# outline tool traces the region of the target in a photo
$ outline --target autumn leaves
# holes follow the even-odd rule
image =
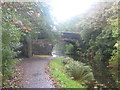
[[[24,25],[25,24],[20,23],[15,20],[13,20],[13,24],[18,26],[22,28],[21,29],[25,30],[23,31],[27,33],[28,32],[32,30],[31,28]]]

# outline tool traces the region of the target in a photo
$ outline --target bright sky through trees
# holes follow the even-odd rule
[[[82,14],[86,12],[96,0],[53,0],[51,4],[53,10],[52,11],[52,15],[56,18],[58,22],[62,22],[66,21],[66,20],[71,18],[72,17],[76,15]]]

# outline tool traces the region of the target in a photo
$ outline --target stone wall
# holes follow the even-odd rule
[[[44,40],[45,39],[41,40],[37,40],[32,42],[32,53],[35,55],[51,55],[52,53],[53,46],[52,43],[49,42]]]

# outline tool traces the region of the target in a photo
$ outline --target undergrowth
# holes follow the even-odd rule
[[[61,58],[55,58],[55,59],[51,61],[49,68],[51,69],[51,74],[53,78],[55,78],[56,81],[57,79],[57,85],[61,88],[84,88],[84,86],[80,85],[82,84],[74,80],[71,79],[73,78],[67,75],[69,74],[67,74],[64,66],[62,62]]]

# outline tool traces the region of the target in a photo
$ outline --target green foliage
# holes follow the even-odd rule
[[[71,77],[75,77],[73,78],[81,83],[84,83],[94,80],[94,75],[93,77],[92,68],[91,70],[90,66],[85,65],[85,64],[78,61],[75,61],[70,58],[67,58],[62,60],[65,65],[65,67],[70,74]],[[66,61],[67,60],[69,61]]]
[[[60,47],[58,44],[59,50],[58,48],[58,53],[64,54],[64,52],[67,54],[72,55],[73,58],[79,61],[73,61],[72,59],[68,58],[63,60],[63,62],[57,59],[53,60],[50,67],[53,71],[53,76],[55,76],[59,82],[60,86],[63,87],[73,87],[83,87],[79,84],[72,80],[71,81],[69,76],[67,76],[66,71],[63,70],[66,68],[74,78],[81,82],[84,82],[89,81],[93,79],[93,75],[94,74],[96,80],[100,83],[105,84],[105,86],[110,87],[114,87],[117,85],[110,85],[115,82],[119,82],[118,78],[117,77],[119,73],[117,68],[119,67],[118,61],[120,58],[120,38],[118,26],[120,22],[119,21],[118,15],[117,15],[119,10],[118,7],[119,3],[114,3],[112,2],[108,3],[104,2],[106,3],[96,3],[94,7],[91,9],[92,10],[81,17],[79,17],[79,16],[69,21],[62,24],[56,25],[54,25],[50,15],[49,13],[50,9],[49,6],[44,3],[38,3],[40,4],[32,3],[3,3],[2,6],[3,15],[2,18],[2,29],[3,27],[2,34],[2,49],[3,57],[2,55],[3,66],[2,64],[3,70],[3,85],[5,85],[8,78],[9,77],[13,75],[12,70],[13,67],[19,60],[16,58],[19,52],[18,48],[21,47],[20,41],[23,42],[27,43],[38,38],[39,33],[46,33],[48,36],[47,40],[56,41],[54,37],[55,36],[56,37],[59,35],[53,33],[54,29],[54,26],[62,31],[69,31],[73,32],[73,31],[81,33],[82,41],[78,42],[74,46],[70,45],[66,45],[66,52],[64,50],[65,46],[64,44],[60,42]],[[87,64],[91,66],[91,68],[89,67],[80,62],[84,62]],[[27,30],[28,27],[32,28],[30,29],[32,30]],[[93,73],[93,74],[92,74],[91,69],[92,67]],[[62,48],[61,50],[62,46],[64,47],[63,50]]]
[[[21,3],[23,2],[2,2],[2,39],[2,64],[3,86],[5,86],[9,83],[7,83],[7,79],[12,76],[14,75],[12,70],[13,68],[19,60],[18,55],[21,52],[19,51],[25,52],[26,56],[30,56],[33,54],[31,53],[30,55],[30,48],[32,48],[31,45],[30,45],[32,41],[37,39],[39,34],[43,32],[44,34],[45,32],[48,36],[47,40],[51,41],[51,42],[55,41],[53,39],[55,34],[54,34],[52,30],[53,28],[53,24],[51,20],[51,17],[49,13],[49,8],[47,4],[43,2],[44,3],[40,3],[28,2]],[[23,54],[25,53],[22,53],[23,57],[24,56]]]
[[[119,78],[119,76],[118,76],[120,73],[118,67],[119,69],[119,63],[120,57],[120,53],[117,53],[119,52],[114,50],[113,53],[113,55],[109,61],[109,67],[111,68],[110,71],[112,73],[113,77],[116,81],[116,82],[120,81]]]
[[[120,82],[120,78],[118,76],[120,73],[119,68],[118,70],[119,66],[120,54],[120,36],[119,27],[118,29],[119,23],[120,25],[118,14],[119,14],[118,10],[119,12],[120,3],[114,3],[114,4],[109,11],[110,12],[115,14],[110,18],[109,17],[108,21],[112,26],[112,36],[117,39],[115,39],[116,43],[114,45],[114,50],[112,52],[112,56],[109,60],[109,66],[107,67],[111,68],[110,71],[113,77],[116,81],[118,83],[118,87],[120,85],[119,80]]]
[[[55,59],[50,62],[50,66],[49,67],[51,70],[52,77],[55,78],[56,81],[57,79],[57,83],[55,84],[59,85],[60,88],[84,88],[84,86],[82,86],[79,82],[72,80],[71,79],[67,74],[64,66],[61,60],[63,59],[61,58],[57,58]]]
[[[14,25],[11,21],[12,21],[13,17],[14,16],[16,15],[14,9],[10,7],[11,8],[5,8],[4,6],[3,10],[2,14],[3,12],[2,19],[3,19],[2,24],[2,73],[3,77],[2,78],[3,85],[4,87],[7,83],[7,79],[11,76],[13,76],[12,68],[14,67],[19,60],[19,59],[16,58],[19,53],[19,51],[17,49],[21,47],[20,38],[22,34],[21,30]],[[10,3],[7,5],[11,5],[11,3]]]
[[[117,79],[117,72],[118,70],[110,66],[114,66],[118,67],[119,53],[120,47],[119,49],[120,38],[118,26],[119,25],[118,14],[118,3],[108,2],[104,2],[102,3],[96,3],[95,6],[92,7],[91,10],[82,16],[80,17],[79,15],[78,21],[75,22],[70,24],[69,25],[65,24],[66,25],[64,29],[68,30],[69,31],[75,31],[80,32],[81,38],[82,36],[82,41],[77,44],[77,43],[73,46],[73,50],[68,52],[73,54],[72,58],[75,60],[83,62],[91,66],[96,81],[103,84],[107,87],[116,87],[116,81],[115,76]],[[71,28],[67,27],[70,26],[70,25],[74,27],[74,29],[70,27]],[[114,75],[111,74],[111,71],[114,72]],[[76,65],[72,66],[72,63],[70,66],[74,67]],[[64,63],[67,63],[67,61],[64,61]],[[114,45],[116,46],[118,47],[114,47]],[[116,76],[115,74],[116,72]]]
[[[68,55],[72,55],[73,49],[73,45],[71,44],[66,44],[65,48],[66,46],[65,51],[66,49],[65,54]]]
[[[60,40],[58,41],[57,42],[54,47],[53,50],[53,52],[57,55],[65,55],[65,42]]]
[[[45,37],[46,40],[51,42],[53,44],[55,43],[56,39],[55,37],[59,36],[53,32],[54,25],[52,20],[51,18],[49,5],[45,2],[44,1],[42,2],[17,2],[11,3],[13,4],[9,7],[11,7],[15,9],[15,11],[18,15],[14,17],[13,21],[16,26],[20,28],[23,33],[24,33],[21,38],[21,42],[23,45],[21,55],[27,57],[31,57],[32,55],[31,51],[32,52],[30,48],[32,48],[32,44],[31,46],[33,40],[37,40],[39,37],[40,36],[45,33],[46,36],[47,34],[47,37]]]
[[[73,59],[68,57],[67,58],[63,58],[62,61],[63,64],[65,65],[70,63],[73,62]]]

